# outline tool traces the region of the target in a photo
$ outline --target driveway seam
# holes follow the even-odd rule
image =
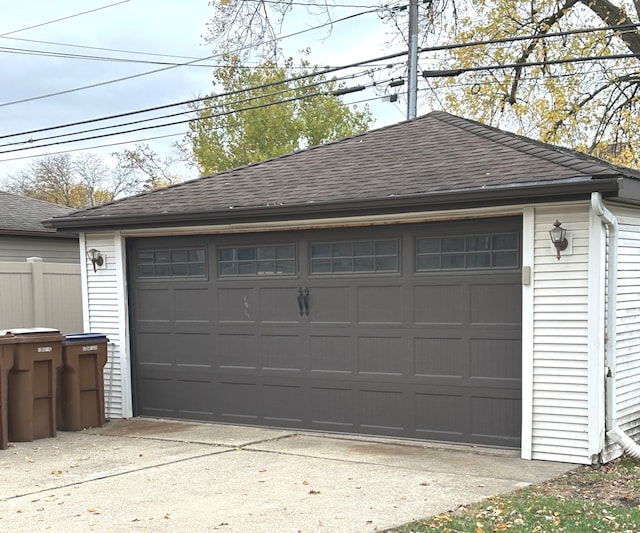
[[[238,450],[235,448],[231,447],[225,450],[202,454],[194,455],[161,463],[157,463],[152,465],[148,465],[123,471],[117,472],[79,481],[71,482],[63,484],[14,495],[0,499],[0,501],[9,501],[15,499],[33,495],[40,494],[52,491],[104,480],[152,469],[177,464],[195,459],[210,457],[216,455],[220,455]]]

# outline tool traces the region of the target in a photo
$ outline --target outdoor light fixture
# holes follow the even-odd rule
[[[87,251],[87,256],[91,262],[93,266],[94,272],[96,272],[97,268],[103,266],[104,262],[104,258],[102,254],[98,249],[92,248]]]
[[[552,243],[555,247],[557,252],[557,259],[560,260],[560,252],[567,249],[568,243],[566,236],[566,229],[561,227],[561,222],[557,221],[553,224],[554,228],[549,231],[550,236]]]

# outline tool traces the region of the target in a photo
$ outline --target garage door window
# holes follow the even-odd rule
[[[311,245],[311,272],[315,274],[348,273],[398,272],[399,260],[399,245],[397,240],[383,240],[352,242],[337,242],[315,243]]]
[[[448,236],[424,238],[417,239],[416,254],[416,271],[456,270],[463,269],[486,269],[517,268],[519,264],[519,238],[517,233],[463,236]]]
[[[137,254],[137,272],[138,278],[156,278],[179,277],[204,277],[206,272],[205,261],[205,248],[198,248],[198,249],[139,251]]]
[[[291,275],[296,273],[295,245],[291,244],[283,245],[257,246],[223,247],[219,248],[218,263],[220,277],[239,276],[272,275]]]

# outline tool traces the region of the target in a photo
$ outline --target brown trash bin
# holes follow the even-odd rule
[[[11,442],[28,442],[37,439],[56,436],[56,387],[57,369],[62,365],[62,341],[65,337],[56,330],[45,328],[26,328],[9,330],[13,334],[14,364],[8,378],[8,435]]]
[[[107,360],[107,338],[104,334],[84,333],[66,335],[63,344],[63,366],[61,371],[58,404],[58,430],[77,431],[87,428],[105,426],[104,387],[103,370]]]
[[[14,349],[13,343],[14,339],[13,335],[4,335],[0,337],[0,451],[8,448],[8,379],[9,373],[13,366],[14,357],[13,353]]]

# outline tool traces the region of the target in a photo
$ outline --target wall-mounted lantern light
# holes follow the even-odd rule
[[[549,231],[550,237],[553,244],[557,252],[557,259],[560,260],[560,252],[566,250],[568,245],[568,241],[566,237],[566,229],[561,227],[561,222],[557,221],[553,224],[554,228]]]
[[[98,250],[94,248],[87,250],[87,256],[91,262],[93,266],[94,272],[96,272],[97,268],[103,266],[104,262],[104,257],[102,253]]]

